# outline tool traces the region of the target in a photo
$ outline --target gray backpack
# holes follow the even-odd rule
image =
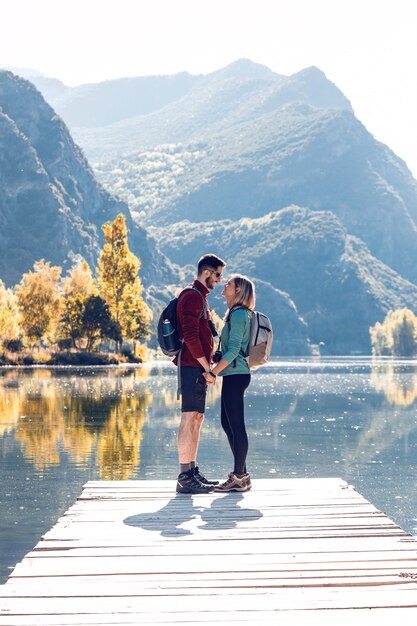
[[[242,308],[248,311],[251,315],[250,328],[250,335],[248,351],[247,355],[244,354],[250,370],[254,371],[264,364],[268,362],[272,348],[273,336],[272,324],[266,315],[258,311],[252,311],[241,305],[231,308],[226,322],[230,325],[230,318],[234,310]],[[219,350],[221,346],[219,341]]]
[[[272,325],[268,317],[263,313],[256,311],[252,311],[251,314],[250,339],[249,344],[249,353],[246,358],[250,370],[256,370],[262,365],[268,362],[271,353],[273,338],[273,334]]]

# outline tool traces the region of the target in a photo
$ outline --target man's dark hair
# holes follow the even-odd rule
[[[222,259],[217,256],[213,254],[206,254],[199,259],[197,268],[198,276],[206,269],[210,269],[215,270],[220,266],[225,268],[226,263]]]

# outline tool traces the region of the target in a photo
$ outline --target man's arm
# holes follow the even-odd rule
[[[195,358],[206,371],[210,370],[209,364],[204,354],[201,343],[199,330],[202,307],[202,299],[200,295],[191,292],[183,295],[178,304],[180,321],[183,339],[193,358]]]

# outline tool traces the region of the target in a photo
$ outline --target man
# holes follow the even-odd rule
[[[195,494],[212,492],[217,481],[208,481],[199,470],[196,462],[200,431],[204,416],[207,384],[203,376],[205,372],[209,374],[214,345],[207,296],[221,280],[225,262],[215,255],[207,254],[200,258],[197,268],[197,277],[193,284],[193,289],[187,289],[179,297],[177,307],[177,318],[180,335],[183,339],[183,347],[179,357],[174,358],[174,363],[180,367],[180,378],[182,394],[181,420],[178,436],[178,448],[180,468],[176,489],[177,493],[188,493]],[[210,373],[214,383],[216,376]]]

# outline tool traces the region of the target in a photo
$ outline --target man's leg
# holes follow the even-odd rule
[[[181,420],[178,435],[178,447],[179,461],[182,470],[184,465],[190,465],[189,470],[191,467],[191,462],[196,461],[201,427],[204,419],[204,415],[195,411],[193,412],[183,412],[181,416]]]
[[[180,468],[180,473],[177,480],[177,485],[176,489],[177,493],[195,494],[212,492],[214,488],[213,484],[205,483],[201,481],[196,473],[195,461],[198,449],[200,431],[204,416],[201,412],[182,412],[178,438],[178,448]]]
[[[178,448],[180,468],[180,474],[177,481],[177,493],[208,493],[213,490],[213,486],[202,482],[196,471],[195,464],[199,443],[200,431],[204,418],[204,414],[206,390],[206,384],[202,374],[202,368],[186,367],[181,367],[182,407],[182,411],[178,437]]]

